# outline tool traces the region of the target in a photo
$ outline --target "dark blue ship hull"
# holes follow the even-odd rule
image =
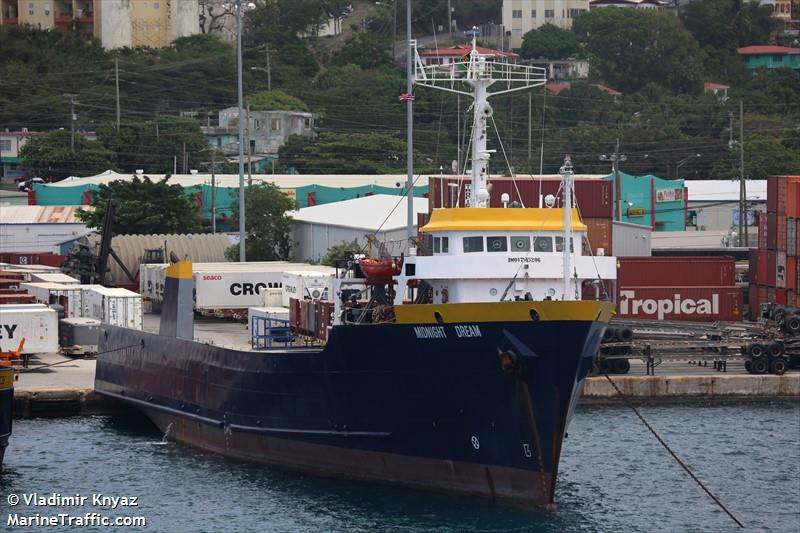
[[[583,382],[591,367],[605,324],[589,321],[484,322],[468,328],[458,324],[430,325],[395,324],[333,327],[326,347],[263,353],[234,350],[115,327],[106,329],[97,363],[96,391],[127,401],[143,409],[171,439],[235,458],[292,470],[459,493],[476,494],[519,503],[544,505],[552,503],[563,436]]]
[[[12,431],[13,405],[13,396],[14,392],[13,387],[14,373],[13,369],[0,367],[0,465],[2,465],[5,453]]]

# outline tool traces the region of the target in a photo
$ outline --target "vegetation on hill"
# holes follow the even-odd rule
[[[668,177],[727,178],[737,174],[739,102],[744,102],[745,172],[756,179],[771,172],[800,173],[796,154],[800,151],[800,72],[782,69],[750,73],[736,52],[736,47],[775,41],[774,21],[762,5],[736,0],[695,0],[678,16],[662,11],[604,8],[577,16],[570,31],[546,26],[525,36],[522,57],[581,57],[590,60],[590,80],[573,81],[568,89],[547,96],[542,89],[493,97],[494,118],[490,128],[490,147],[499,149],[492,163],[492,173],[506,173],[506,157],[517,173],[540,172],[553,173],[568,152],[579,172],[602,173],[610,170],[597,156],[613,151],[617,141],[628,159],[622,170]],[[218,110],[237,104],[235,47],[207,33],[180,39],[164,49],[138,48],[106,51],[97,43],[24,27],[4,26],[0,28],[0,123],[9,128],[39,130],[70,129],[70,96],[75,95],[75,128],[95,132],[110,164],[121,171],[171,172],[176,156],[181,170],[184,143],[190,168],[202,168],[211,158],[198,127],[215,121]],[[253,109],[307,109],[316,114],[320,133],[316,139],[292,139],[281,152],[278,171],[320,172],[405,172],[405,110],[397,98],[406,88],[404,68],[391,64],[392,9],[372,5],[365,20],[344,19],[348,35],[341,38],[306,37],[330,13],[338,13],[347,3],[321,0],[275,0],[247,13],[244,41],[244,92]],[[414,161],[417,172],[437,172],[458,158],[464,168],[471,112],[467,98],[418,86],[414,106]],[[444,38],[447,17],[446,0],[414,0],[414,30]],[[458,1],[454,15],[460,28],[499,19],[499,1]],[[63,157],[59,175],[87,173],[76,161]],[[702,91],[706,81],[728,85],[727,98]],[[116,64],[119,68],[120,132],[116,131]],[[398,8],[398,39],[404,35],[404,13]],[[599,83],[624,93],[615,97],[596,88]],[[267,53],[271,72],[271,93],[267,89]],[[44,173],[42,162],[31,170]],[[699,152],[701,157],[682,160]]]

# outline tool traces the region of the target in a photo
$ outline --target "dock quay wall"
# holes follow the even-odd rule
[[[752,375],[748,374],[736,375],[708,375],[616,376],[610,377],[624,395],[636,403],[662,402],[667,403],[691,403],[763,400],[763,401],[786,400],[800,401],[800,372],[781,375]],[[622,398],[604,376],[587,378],[580,401],[583,404],[603,404],[622,403]]]

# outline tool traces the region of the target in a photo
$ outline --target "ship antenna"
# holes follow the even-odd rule
[[[478,52],[477,41],[478,29],[473,27],[470,53],[459,61],[444,65],[425,65],[415,49],[415,84],[459,94],[463,94],[473,99],[473,114],[471,168],[471,183],[470,207],[489,207],[489,201],[489,160],[494,150],[487,150],[488,124],[493,112],[488,100],[491,96],[518,91],[545,84],[547,76],[544,68],[518,65],[512,62],[516,56],[500,51],[494,52],[494,58],[488,53]],[[500,85],[500,89],[491,92],[487,89],[494,84]]]
[[[570,287],[572,267],[572,179],[573,169],[571,163],[571,159],[568,154],[564,159],[564,163],[560,170],[562,177],[563,203],[563,242],[562,246],[563,258],[563,294],[562,298],[565,300],[572,299],[570,295]]]

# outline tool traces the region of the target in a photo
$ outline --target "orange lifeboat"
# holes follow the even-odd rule
[[[368,282],[373,283],[391,283],[393,275],[400,274],[403,262],[403,257],[391,259],[381,259],[363,258],[359,260],[359,265]]]

